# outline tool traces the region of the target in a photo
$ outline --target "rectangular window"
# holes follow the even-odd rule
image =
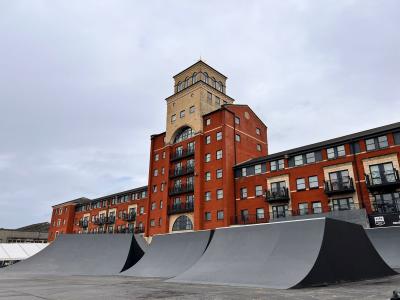
[[[183,111],[180,111],[180,118],[184,118],[185,116],[185,110],[181,110]]]
[[[155,210],[156,208],[156,203],[154,202],[152,202],[151,206],[151,210]]]
[[[166,157],[166,153],[167,152],[163,151],[162,156],[163,159],[167,158]]]
[[[158,161],[159,159],[159,154],[156,154],[155,157],[155,161]]]
[[[211,160],[211,154],[209,153],[208,152],[205,156],[205,162],[210,162]]]
[[[263,193],[262,186],[258,185],[255,187],[255,196],[258,197],[263,195]]]
[[[144,214],[144,208],[142,205],[139,210],[139,214],[142,215]]]
[[[240,142],[241,140],[241,136],[239,134],[235,134],[235,138],[236,142]]]
[[[223,177],[223,173],[222,169],[217,169],[216,172],[216,177],[217,179],[221,179]]]
[[[360,152],[360,146],[359,142],[354,142],[350,144],[350,148],[351,154],[356,154]]]
[[[171,123],[175,122],[176,120],[176,114],[173,114],[171,117]]]
[[[236,116],[235,118],[235,122],[236,124],[240,124],[240,118]]]
[[[222,189],[218,189],[217,192],[217,199],[222,199],[223,197],[223,190]]]
[[[332,208],[334,211],[345,210],[350,210],[355,208],[353,200],[350,196],[349,198],[333,199],[332,202]]]
[[[206,192],[205,193],[205,201],[210,201],[211,199],[211,193],[212,192],[208,191]]]
[[[217,132],[216,135],[216,140],[218,141],[222,139],[222,132]]]
[[[154,169],[154,173],[153,174],[154,176],[158,176],[158,169]]]
[[[206,172],[205,175],[205,181],[210,181],[211,179],[211,173],[210,172]]]
[[[223,220],[224,218],[224,211],[223,210],[219,210],[218,212],[217,210],[217,220]]]
[[[150,221],[150,226],[153,227],[155,226],[155,221],[156,220],[152,219]]]
[[[262,208],[257,208],[256,211],[256,218],[257,220],[261,220],[265,218],[265,216],[264,209]]]
[[[294,157],[294,162],[295,166],[303,165],[303,155],[298,155]]]
[[[243,177],[247,176],[247,168],[242,168],[241,171],[241,173]]]
[[[207,137],[206,135],[205,142],[206,144],[210,144],[211,142],[211,137],[209,134]]]
[[[208,92],[207,93],[207,102],[210,104],[212,104],[212,93]]]
[[[307,153],[306,156],[306,162],[309,163],[314,163],[315,161],[315,153],[313,152],[309,153]]]
[[[305,190],[306,188],[305,183],[305,179],[303,178],[299,178],[296,180],[297,190]]]
[[[210,221],[211,219],[211,212],[205,212],[205,219],[206,221]]]
[[[194,113],[195,111],[195,106],[191,106],[189,110],[190,113]]]
[[[312,205],[313,213],[316,214],[322,213],[322,206],[321,202],[313,202]]]
[[[260,174],[262,170],[261,164],[257,164],[259,165],[255,165],[254,170],[255,170],[255,174]]]
[[[153,191],[154,193],[157,192],[157,185],[153,185]]]
[[[340,146],[328,148],[327,151],[327,155],[328,159],[333,159],[344,156],[346,155],[345,150],[345,149],[344,145],[340,145]]]
[[[211,123],[211,119],[206,119],[206,126],[209,126]]]
[[[217,160],[222,159],[223,155],[223,154],[222,150],[218,150],[216,153],[216,158]]]
[[[262,151],[262,146],[259,144],[257,144],[257,151]]]
[[[311,176],[307,179],[309,179],[309,188],[311,189],[318,188],[319,186],[318,181],[318,177],[316,176]]]
[[[275,171],[284,169],[284,161],[285,160],[281,159],[276,161],[271,161],[270,163],[270,167],[271,171]]]
[[[247,188],[243,187],[245,188],[241,188],[240,191],[240,193],[241,199],[246,199],[248,194],[247,193]]]
[[[256,128],[256,134],[259,135],[261,134],[261,132],[259,128]]]
[[[394,142],[396,145],[400,145],[400,132],[397,132],[393,134],[394,138]]]
[[[161,172],[161,174],[164,174],[165,173],[165,169],[166,168],[162,167]]]
[[[308,203],[299,203],[299,209],[298,214],[301,215],[307,215],[308,213]]]
[[[220,102],[221,104],[220,99],[220,98],[216,96],[215,97],[215,104],[219,106],[220,106]]]
[[[385,134],[384,136],[380,136],[376,138],[367,139],[365,140],[366,146],[367,151],[370,151],[384,148],[388,147],[388,144],[387,137]]]

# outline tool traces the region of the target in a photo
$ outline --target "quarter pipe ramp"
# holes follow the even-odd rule
[[[366,229],[367,234],[376,249],[381,256],[388,265],[393,268],[400,269],[400,227],[387,227],[385,228]]]
[[[323,285],[345,281],[352,281],[396,274],[379,256],[366,235],[363,228],[359,225],[331,219],[315,219],[217,229],[211,242],[203,256],[190,269],[167,281],[176,282],[254,286],[284,289]]]
[[[116,274],[132,266],[143,256],[144,252],[139,246],[132,234],[66,234],[60,236],[42,251],[26,260],[10,266],[1,271],[8,273],[48,274],[77,275],[111,275]]]
[[[197,232],[173,233],[172,234],[158,235],[154,236],[145,254],[141,260],[131,268],[120,274],[124,276],[151,277],[169,278],[178,275],[189,268],[202,256],[208,245],[212,237],[213,231],[199,231]]]

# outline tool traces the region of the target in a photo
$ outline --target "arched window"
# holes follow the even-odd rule
[[[185,86],[188,87],[190,83],[189,81],[189,77],[188,76],[185,80]]]
[[[197,83],[197,73],[194,73],[192,76],[192,83],[193,85],[196,81]]]
[[[208,84],[209,80],[208,74],[205,72],[204,73],[204,82]]]
[[[215,89],[216,87],[216,82],[215,78],[212,78],[211,80],[211,84]]]
[[[193,136],[193,132],[192,128],[186,126],[179,129],[178,130],[174,139],[174,143],[177,143],[192,137]]]
[[[181,82],[178,82],[177,87],[177,91],[178,93],[181,89]]]
[[[223,85],[221,81],[220,81],[218,82],[217,83],[217,89],[222,92],[223,92],[223,87],[222,89]]]
[[[179,217],[175,220],[175,221],[172,228],[172,231],[193,230],[193,226],[192,222],[187,216],[183,215]]]

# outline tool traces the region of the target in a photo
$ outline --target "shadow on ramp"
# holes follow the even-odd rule
[[[141,259],[144,253],[136,241],[132,234],[65,234],[60,236],[42,251],[28,259],[7,267],[1,271],[5,274],[17,273],[32,274],[49,274],[72,275],[113,275],[129,268]]]
[[[176,282],[250,286],[285,289],[324,285],[348,281],[374,278],[396,274],[380,257],[365,234],[364,229],[359,225],[331,219],[320,218],[315,219],[217,229],[211,242],[205,253],[189,270],[167,281]]]
[[[384,260],[389,266],[393,268],[400,269],[400,227],[385,227],[383,228],[366,229],[367,234],[375,248]]]
[[[169,278],[177,275],[183,272],[189,268],[202,256],[208,245],[212,237],[213,231],[199,231],[197,232],[192,232],[176,233],[154,236],[145,254],[141,260],[131,268],[120,274],[124,276],[147,277],[152,277]]]

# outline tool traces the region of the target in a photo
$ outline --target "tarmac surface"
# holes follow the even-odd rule
[[[65,299],[133,299],[266,299],[270,300],[283,299],[294,299],[298,300],[315,299],[321,300],[336,299],[371,299],[377,300],[390,299],[393,290],[400,288],[400,275],[379,279],[315,288],[281,290],[261,288],[249,288],[225,286],[189,284],[163,282],[159,279],[141,278],[117,276],[90,276],[28,275],[16,274],[6,277],[4,273],[0,278],[0,300],[10,300]]]

